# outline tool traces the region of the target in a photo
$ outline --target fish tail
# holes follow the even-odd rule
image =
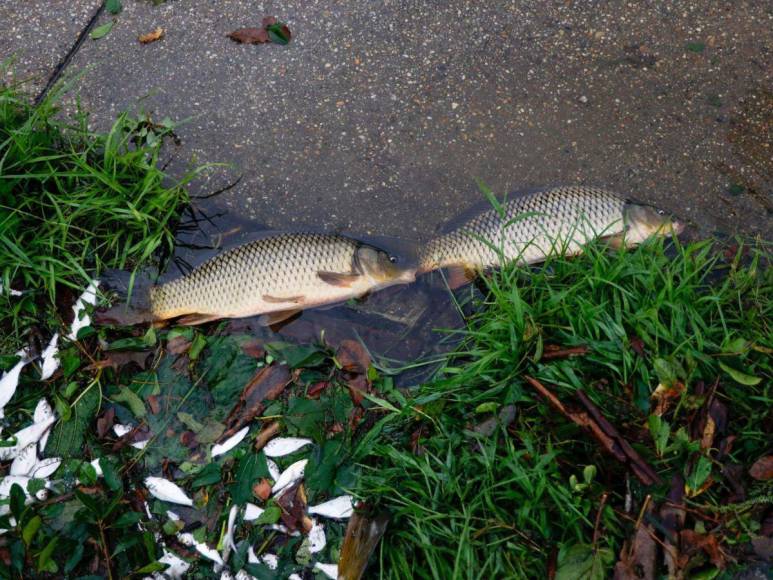
[[[150,290],[152,283],[149,277],[142,273],[137,274],[125,272],[120,270],[106,270],[100,277],[101,286],[112,299],[112,306],[106,310],[99,310],[95,312],[94,319],[97,324],[106,325],[135,325],[152,321],[153,317],[150,311]]]

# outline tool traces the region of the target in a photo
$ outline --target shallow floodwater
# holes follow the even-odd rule
[[[232,319],[226,331],[242,334],[246,332],[267,342],[287,341],[305,344],[323,341],[334,348],[346,338],[362,341],[381,368],[400,372],[396,379],[400,386],[408,386],[428,377],[437,366],[435,362],[458,345],[462,335],[455,331],[464,328],[462,312],[469,308],[470,298],[476,291],[473,285],[452,294],[440,273],[421,276],[414,284],[389,287],[357,300],[329,307],[306,310],[295,318],[271,328],[260,325],[257,317]],[[175,251],[159,282],[170,280],[185,274],[204,261],[228,248],[243,244],[265,235],[266,228],[228,213],[206,215],[194,209],[188,209],[180,224]],[[379,245],[405,261],[413,260],[414,243],[408,240],[374,239],[343,231],[354,238]]]

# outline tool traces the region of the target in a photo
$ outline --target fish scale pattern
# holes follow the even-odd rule
[[[500,266],[503,259],[524,264],[539,262],[552,252],[560,250],[569,255],[578,253],[585,242],[600,235],[614,235],[623,231],[623,220],[626,201],[615,193],[600,188],[577,186],[564,186],[529,193],[503,203],[503,216],[495,207],[482,212],[451,232],[432,239],[425,247],[420,256],[420,271],[429,271],[437,268],[458,265],[477,269]]]
[[[226,251],[204,262],[187,275],[151,289],[152,314],[159,320],[189,314],[214,314],[222,316],[243,316],[252,314],[256,307],[265,311],[278,309],[276,300],[287,299],[289,303],[301,296],[312,302],[324,302],[341,292],[340,288],[323,283],[317,275],[319,271],[347,273],[352,271],[357,242],[344,236],[309,233],[275,234]]]

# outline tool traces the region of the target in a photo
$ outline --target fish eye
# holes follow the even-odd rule
[[[666,211],[662,209],[658,209],[657,212],[660,216],[665,215]]]
[[[394,264],[398,262],[398,258],[396,256],[390,255],[389,256],[389,261]]]

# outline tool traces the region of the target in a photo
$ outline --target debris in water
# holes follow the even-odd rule
[[[47,346],[41,354],[42,361],[41,366],[41,380],[46,380],[50,378],[59,367],[58,352],[58,344],[59,334],[55,333],[52,337]]]
[[[326,545],[326,538],[323,525],[312,519],[313,524],[311,529],[308,534],[309,544],[309,551],[313,554],[322,551]]]
[[[178,533],[177,538],[182,544],[193,547],[202,555],[220,565],[223,565],[224,563],[219,553],[215,549],[211,548],[206,544],[202,542],[198,542],[191,533]]]
[[[336,519],[345,519],[351,517],[353,510],[353,500],[352,496],[345,495],[334,498],[318,505],[309,507],[308,514],[320,515],[324,517]]]
[[[245,510],[243,518],[246,521],[252,521],[257,519],[264,513],[264,509],[256,505],[251,503],[246,503]]]
[[[84,313],[81,318],[81,312],[85,309],[85,305],[95,305],[97,298],[96,290],[99,284],[98,280],[94,279],[76,301],[73,307],[74,316],[70,332],[67,337],[71,340],[75,341],[79,331],[83,328],[88,327],[91,323],[91,319],[89,315]]]
[[[160,500],[187,506],[192,506],[193,502],[181,488],[174,483],[164,478],[150,476],[145,478],[145,485],[153,496]]]
[[[329,578],[335,580],[339,578],[339,572],[338,574],[339,567],[335,564],[327,564],[318,562],[314,564],[314,568],[322,572]]]
[[[309,460],[305,459],[296,462],[289,466],[279,477],[272,488],[272,493],[277,494],[278,492],[291,485],[302,478],[304,474],[305,467]]]
[[[214,445],[211,452],[212,457],[214,457],[226,453],[238,445],[246,436],[249,431],[249,426],[246,426],[222,443]]]
[[[312,443],[310,439],[291,437],[283,437],[279,438],[276,438],[268,442],[263,449],[264,453],[267,457],[280,457],[291,454],[305,446]]]

